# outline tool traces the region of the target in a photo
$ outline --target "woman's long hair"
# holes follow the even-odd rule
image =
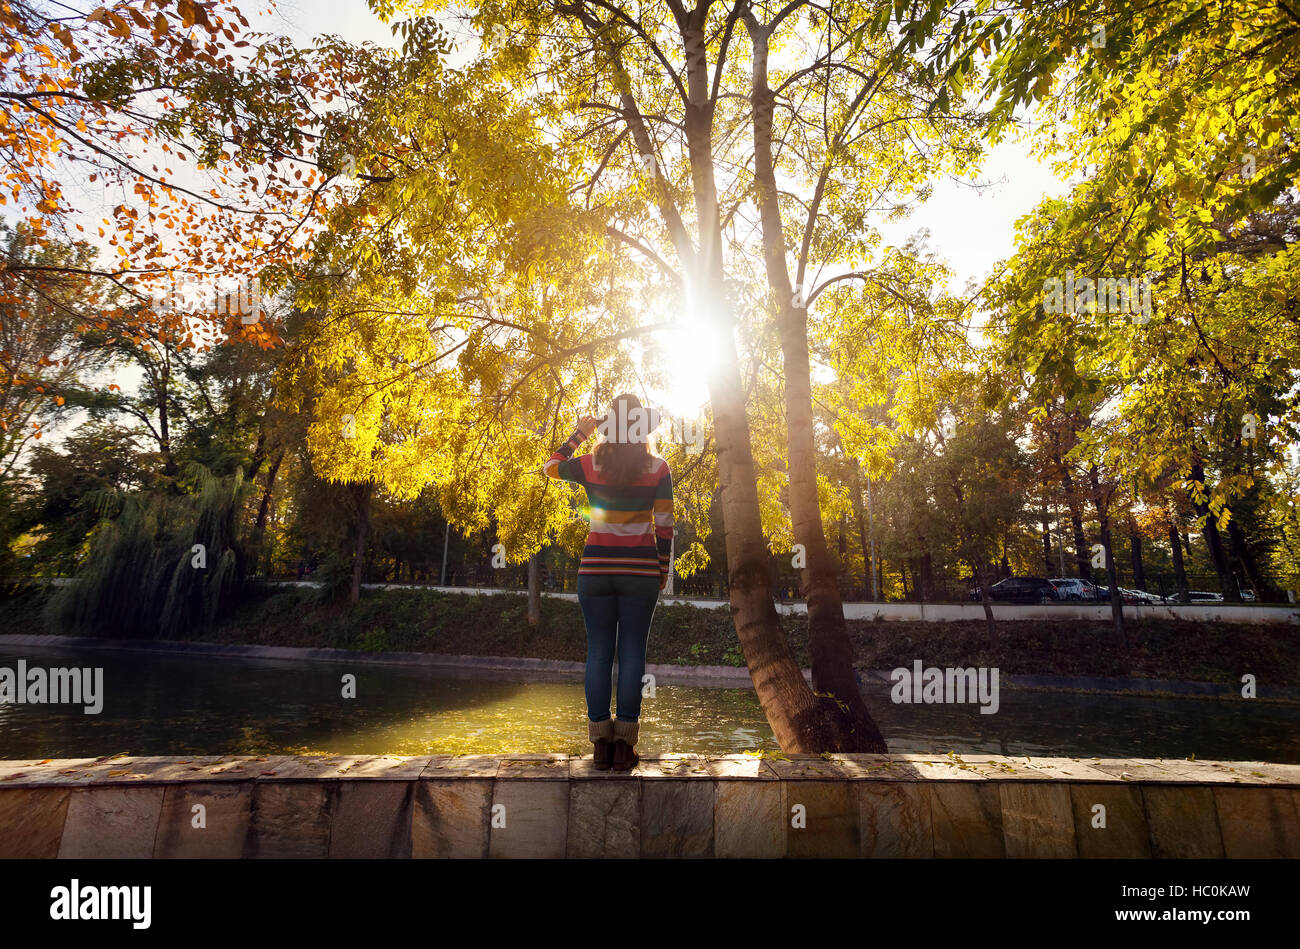
[[[604,482],[617,486],[626,486],[647,472],[650,455],[648,421],[635,426],[634,410],[643,409],[639,400],[635,395],[625,393],[615,397],[603,428],[606,433],[595,450],[595,463]]]

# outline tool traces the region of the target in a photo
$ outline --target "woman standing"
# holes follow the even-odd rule
[[[629,770],[635,766],[647,638],[659,592],[666,583],[673,535],[672,479],[667,462],[649,452],[649,438],[656,421],[633,394],[616,396],[609,414],[602,420],[584,415],[572,436],[546,461],[546,475],[584,485],[590,505],[590,529],[579,567],[577,590],[586,628],[588,648],[584,683],[590,736],[594,746],[594,763],[597,770]],[[610,716],[612,663],[617,649],[619,671],[615,719]],[[573,452],[600,427],[603,436],[594,451],[573,459]]]

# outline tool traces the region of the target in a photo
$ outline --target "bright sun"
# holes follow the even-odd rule
[[[681,416],[695,416],[708,401],[710,380],[716,368],[722,344],[722,338],[718,329],[703,313],[690,313],[678,326],[661,336],[660,348],[666,363],[667,389],[661,395],[664,407],[671,414]]]

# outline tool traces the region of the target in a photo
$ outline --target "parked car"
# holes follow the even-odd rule
[[[1092,582],[1081,578],[1052,578],[1048,581],[1055,587],[1058,598],[1064,600],[1096,600],[1102,598],[1098,589]]]
[[[1191,591],[1189,595],[1191,602],[1223,602],[1223,597],[1221,593],[1215,593],[1200,591]]]
[[[1124,598],[1124,603],[1143,604],[1149,605],[1164,603],[1163,599],[1159,596],[1146,591],[1121,588],[1121,592]]]
[[[992,585],[989,589],[990,599],[998,602],[1025,603],[1037,604],[1055,601],[1059,599],[1052,583],[1042,577],[1011,577]],[[978,588],[970,592],[970,599],[980,601],[980,594]]]

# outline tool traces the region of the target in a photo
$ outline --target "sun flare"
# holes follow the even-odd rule
[[[672,415],[695,416],[709,400],[709,386],[718,367],[724,344],[724,339],[716,321],[703,312],[692,311],[661,338],[661,350],[665,364],[666,388],[661,395],[664,406]]]

